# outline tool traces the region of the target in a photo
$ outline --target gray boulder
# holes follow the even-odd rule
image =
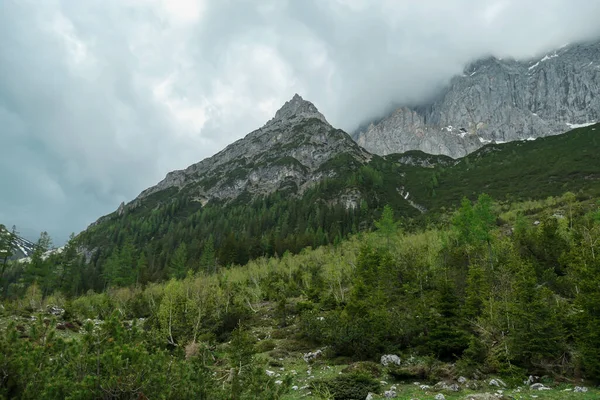
[[[530,390],[551,390],[551,388],[545,386],[544,384],[540,383],[535,383],[530,386]]]
[[[489,386],[502,387],[506,387],[507,385],[501,380],[497,378],[495,379],[491,379],[489,382]]]
[[[303,356],[304,361],[306,362],[310,362],[314,360],[322,355],[322,350],[315,350],[317,351],[305,353]]]
[[[396,365],[401,365],[401,358],[396,355],[390,354],[386,354],[388,355],[382,355],[380,361],[383,366]]]

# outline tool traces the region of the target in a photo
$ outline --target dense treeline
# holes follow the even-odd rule
[[[19,295],[32,281],[45,282],[42,289],[46,295],[58,289],[69,296],[81,294],[89,290],[100,291],[111,287],[162,281],[173,277],[183,279],[189,270],[196,272],[214,272],[220,267],[236,264],[243,265],[255,258],[281,256],[286,252],[297,253],[306,248],[338,243],[350,235],[369,230],[385,204],[389,203],[403,216],[413,216],[419,213],[395,192],[399,175],[390,164],[380,161],[380,167],[362,166],[348,167],[348,161],[343,157],[331,161],[329,167],[337,169],[338,178],[327,179],[298,196],[282,191],[260,198],[253,199],[248,196],[241,196],[231,203],[210,203],[203,206],[185,193],[160,192],[123,214],[114,213],[69,242],[62,253],[43,260],[42,256],[50,245],[46,234],[41,238],[30,264],[15,269],[5,276],[4,296]],[[80,255],[82,247],[86,249],[84,257]]]
[[[521,381],[530,373],[558,378],[581,377],[600,382],[600,284],[600,207],[587,201],[581,202],[570,192],[560,198],[500,207],[484,194],[473,204],[466,199],[444,228],[408,233],[394,220],[392,209],[387,206],[376,224],[377,233],[357,235],[334,246],[302,251],[297,255],[285,254],[280,258],[259,258],[243,267],[221,269],[215,274],[189,272],[183,279],[144,286],[134,285],[68,300],[58,291],[52,295],[41,278],[27,288],[24,297],[5,303],[5,314],[39,309],[46,304],[61,304],[71,319],[98,318],[107,320],[96,330],[88,322],[80,339],[65,342],[51,337],[41,320],[34,324],[27,340],[19,339],[16,327],[9,327],[2,338],[3,353],[0,368],[11,380],[1,382],[6,395],[61,397],[65,389],[50,378],[58,375],[82,390],[96,390],[96,397],[107,397],[107,387],[127,398],[151,391],[173,397],[206,387],[214,398],[234,395],[236,378],[215,379],[237,365],[248,365],[245,383],[264,398],[278,398],[286,384],[277,385],[259,372],[261,363],[253,359],[251,342],[254,332],[266,323],[259,312],[262,304],[272,304],[271,324],[308,347],[327,346],[326,356],[351,360],[376,360],[383,354],[392,353],[454,363],[455,373],[469,376],[495,374]],[[389,372],[399,377],[423,379],[423,370],[403,365]],[[25,373],[29,365],[41,365],[35,387],[29,385]],[[161,366],[171,365],[179,378],[156,377]],[[143,318],[143,330],[123,328],[123,322]],[[246,350],[232,350],[240,334]],[[135,376],[138,364],[152,364]],[[231,361],[242,354],[248,357],[246,362]],[[63,357],[68,350],[78,357]],[[116,374],[128,379],[115,380]],[[233,345],[224,344],[233,337]]]
[[[556,195],[569,190],[592,197],[600,192],[595,178],[598,174],[598,164],[595,160],[597,142],[594,126],[575,130],[566,135],[539,139],[534,142],[514,142],[500,146],[490,145],[458,161],[430,156],[416,152],[382,158],[376,156],[365,166],[347,154],[339,154],[323,166],[323,174],[330,177],[302,194],[292,181],[282,185],[281,190],[268,196],[256,198],[246,194],[230,202],[210,202],[203,206],[194,196],[193,184],[180,191],[173,188],[156,193],[131,207],[103,218],[68,244],[67,257],[55,257],[44,264],[39,256],[30,270],[15,268],[3,274],[3,296],[18,296],[35,280],[45,280],[44,293],[60,290],[70,296],[82,294],[90,290],[101,291],[109,287],[162,281],[171,277],[183,278],[188,270],[214,272],[220,267],[236,264],[241,265],[259,257],[281,256],[287,251],[295,254],[305,248],[338,243],[350,235],[370,230],[385,204],[390,204],[396,213],[404,218],[404,225],[423,226],[427,217],[435,220],[444,207],[455,207],[466,192],[473,200],[484,187],[500,200],[511,201],[536,196]],[[48,237],[42,237],[38,247],[40,257],[49,246]],[[559,159],[561,164],[548,169],[547,159]],[[408,202],[414,200],[413,206],[430,209],[423,216]],[[77,256],[85,248],[85,257]],[[518,179],[522,173],[529,179]]]

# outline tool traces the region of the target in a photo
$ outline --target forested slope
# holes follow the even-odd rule
[[[600,208],[595,202],[570,194],[541,201],[496,205],[484,194],[474,203],[465,200],[444,226],[406,233],[388,206],[376,224],[377,232],[356,235],[341,243],[278,258],[259,258],[244,266],[222,269],[212,274],[201,272],[161,284],[109,289],[103,293],[67,298],[59,291],[44,295],[43,280],[29,286],[24,294],[4,303],[2,311],[0,374],[0,394],[12,398],[129,398],[163,397],[296,399],[301,398],[365,399],[366,394],[394,390],[400,398],[433,398],[440,393],[450,400],[503,389],[502,398],[512,398],[533,393],[541,399],[592,399],[599,394],[591,388],[587,393],[573,392],[573,388],[600,382],[599,343],[600,266],[599,262]],[[383,354],[398,354],[398,363],[378,364]],[[54,261],[62,266],[68,257],[57,255]]]
[[[442,156],[435,157],[412,151],[414,164],[421,159],[432,159],[433,168],[425,168],[403,164],[408,169],[405,173],[404,186],[411,191],[411,198],[432,210],[455,207],[464,195],[472,199],[482,192],[488,193],[499,201],[514,201],[544,198],[548,196],[556,196],[568,191],[596,197],[600,195],[600,124],[575,129],[561,135],[542,138],[531,141],[518,141],[500,144],[490,144],[465,157],[455,161]],[[402,155],[389,155],[386,159],[397,164],[402,164]]]

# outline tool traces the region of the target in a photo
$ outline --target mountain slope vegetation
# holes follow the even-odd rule
[[[595,398],[598,394],[593,388],[584,393],[572,392],[576,382],[579,388],[600,381],[598,329],[598,238],[600,234],[600,207],[592,201],[570,194],[541,201],[496,205],[488,195],[480,195],[475,203],[465,200],[442,226],[407,232],[398,224],[390,207],[385,207],[373,233],[362,233],[342,242],[276,258],[261,257],[243,266],[222,269],[214,273],[200,272],[159,284],[136,285],[68,298],[61,290],[44,296],[41,279],[29,286],[24,294],[4,303],[0,347],[0,372],[9,379],[0,380],[0,394],[12,398],[131,398],[192,396],[209,399],[289,399],[308,398],[365,399],[369,391],[382,396],[384,391],[394,390],[400,398],[432,398],[441,393],[447,399],[481,397],[502,387],[504,399],[533,393],[541,399]],[[398,354],[398,362],[380,365],[381,355]],[[56,266],[66,264],[67,250],[53,260]],[[32,377],[30,370],[35,365],[37,373]]]
[[[10,398],[148,398],[150,393],[160,397],[300,399],[305,398],[364,399],[370,391],[376,397],[393,390],[402,398],[443,395],[450,399],[496,391],[499,377],[507,396],[519,396],[524,380],[532,388],[544,387],[538,398],[595,398],[597,391],[582,392],[582,381],[600,382],[598,328],[600,219],[596,127],[592,126],[547,139],[488,146],[460,161],[414,152],[401,155],[358,157],[354,150],[337,152],[316,169],[327,178],[301,190],[297,185],[262,196],[247,191],[232,199],[217,199],[204,203],[193,200],[193,184],[154,191],[130,207],[122,207],[70,240],[61,253],[46,254],[52,240],[43,233],[28,262],[10,262],[2,273],[2,306],[0,316],[0,384],[0,395]],[[399,362],[380,366],[381,355],[398,354]],[[31,379],[32,366],[39,372]]]
[[[455,207],[465,195],[473,200],[478,194],[484,192],[489,194],[499,201],[538,199],[559,195],[568,191],[592,197],[600,197],[600,161],[597,156],[600,152],[600,123],[591,126],[575,129],[561,135],[535,139],[535,141],[518,141],[501,144],[490,144],[465,157],[455,161],[443,156],[434,157],[420,152],[410,152],[414,166],[406,165],[402,160],[406,155],[390,155],[385,159],[406,169],[403,184],[411,193],[412,199],[432,210]],[[421,168],[419,160],[430,160],[431,168]]]
[[[375,218],[379,218],[384,205],[389,204],[406,225],[413,226],[426,220],[433,221],[446,210],[458,207],[463,196],[473,199],[481,192],[489,193],[499,201],[542,199],[569,191],[591,198],[600,194],[600,166],[596,154],[600,154],[600,143],[595,126],[573,130],[567,134],[530,141],[487,146],[459,161],[412,152],[408,155],[373,156],[369,162],[358,160],[350,153],[340,152],[318,168],[326,178],[301,192],[294,184],[264,196],[257,196],[245,191],[232,201],[220,200],[202,204],[194,200],[194,192],[184,189],[169,188],[150,195],[133,208],[106,217],[77,237],[78,245],[94,250],[85,275],[87,282],[83,287],[98,290],[108,284],[156,281],[173,276],[182,277],[187,269],[200,270],[214,270],[217,265],[245,264],[248,260],[263,256],[283,255],[287,250],[295,254],[304,248],[336,243],[351,234],[371,229]]]

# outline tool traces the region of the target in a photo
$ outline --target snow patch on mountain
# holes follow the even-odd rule
[[[577,124],[566,123],[566,124],[569,128],[574,129],[586,127],[596,124],[596,122],[594,121],[592,122]]]

